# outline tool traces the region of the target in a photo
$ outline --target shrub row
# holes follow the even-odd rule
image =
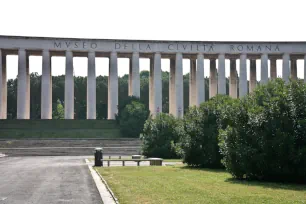
[[[251,94],[241,99],[232,99],[226,96],[217,96],[197,107],[191,107],[182,120],[162,113],[154,119],[150,118],[145,123],[142,139],[143,143],[143,153],[148,156],[156,156],[166,158],[181,156],[184,162],[191,166],[215,168],[223,167],[237,179],[244,179],[274,181],[306,182],[306,86],[303,82],[297,81],[286,83],[280,79],[270,81],[267,85],[260,86]]]
[[[237,105],[230,108],[232,112],[236,112],[231,116],[232,123],[224,130],[220,130],[219,139],[220,150],[223,156],[222,162],[228,171],[236,178],[240,179],[244,178],[249,179],[276,181],[306,182],[306,87],[304,83],[297,81],[291,82],[287,85],[280,79],[269,83],[265,86],[261,86],[255,90],[253,94],[242,100],[237,100]]]

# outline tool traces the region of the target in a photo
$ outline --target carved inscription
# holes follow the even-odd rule
[[[58,48],[73,49],[87,49],[91,48],[92,49],[96,49],[98,47],[97,43],[93,43],[83,42],[85,41],[81,42],[78,41],[74,42],[68,41],[65,41],[61,42],[54,42],[54,48]]]
[[[114,45],[115,50],[126,50],[143,51],[151,51],[152,49],[152,44],[151,46],[148,42],[148,44],[140,44],[136,43],[138,44],[130,43],[115,43],[115,47]]]
[[[195,53],[199,52],[208,53],[239,53],[243,52],[248,53],[253,53],[276,52],[281,52],[280,45],[276,44],[224,44],[220,43],[216,44],[186,43],[173,43],[159,42],[155,43],[135,42],[109,42],[101,43],[86,41],[54,41],[53,45],[55,49],[65,49],[88,50],[105,50],[105,44],[110,50],[105,51],[123,51],[131,52],[129,51],[146,52],[190,52]]]
[[[246,44],[242,44],[238,45],[230,45],[230,51],[237,52],[269,52],[267,51],[273,52],[280,52],[280,49],[278,45],[254,45],[250,44],[244,45]]]

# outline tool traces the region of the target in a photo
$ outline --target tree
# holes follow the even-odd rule
[[[149,115],[149,112],[147,108],[143,104],[138,101],[131,101],[131,103],[127,104],[123,109],[120,115],[119,122],[120,129],[121,133],[124,137],[134,137],[139,138],[140,135],[143,131],[144,124]]]
[[[53,119],[64,119],[64,108],[60,100],[58,98],[56,106],[53,111],[52,116],[53,114]]]
[[[74,95],[75,119],[86,119],[87,99],[86,95],[87,93],[87,77],[78,77],[74,76]],[[30,119],[39,119],[41,111],[41,76],[36,73],[31,73],[30,78]],[[96,81],[96,89],[97,119],[107,119],[108,87],[108,76],[97,76]],[[7,94],[8,102],[8,119],[15,119],[17,115],[17,89],[18,79],[8,80],[7,84],[8,90]],[[56,107],[58,98],[64,105],[65,96],[65,75],[59,76],[52,76],[52,105]],[[140,102],[144,104],[146,108],[149,107],[149,81],[150,71],[140,71]],[[162,111],[169,114],[169,72],[162,72]],[[118,78],[118,99],[119,105],[128,98],[128,75],[123,76]],[[184,107],[184,112],[188,111],[189,105],[189,74],[183,75]],[[209,79],[205,77],[205,100],[209,100]]]

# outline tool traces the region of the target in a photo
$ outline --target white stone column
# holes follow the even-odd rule
[[[0,119],[7,119],[7,79],[6,62],[6,56],[0,49]]]
[[[154,116],[159,113],[162,112],[162,83],[161,74],[162,76],[161,67],[161,54],[159,53],[155,53],[152,60],[151,58],[150,61],[150,71],[149,92],[149,105],[151,114]]]
[[[95,59],[95,52],[91,51],[89,52],[88,53],[88,67],[87,86],[87,119],[96,119],[96,78]]]
[[[210,70],[209,87],[209,98],[211,98],[217,95],[217,74],[216,63],[216,59],[210,59]]]
[[[182,53],[176,53],[175,62],[175,83],[171,91],[172,93],[174,90],[174,96],[171,100],[171,102],[170,106],[171,106],[170,110],[171,110],[170,114],[172,114],[176,117],[180,118],[183,117],[184,112],[183,93],[183,66],[182,64],[183,60]]]
[[[268,83],[268,55],[266,54],[262,54],[261,57],[261,79],[260,84],[264,84]]]
[[[277,63],[276,59],[270,59],[270,77],[272,80],[277,78]]]
[[[30,78],[29,63],[29,54],[26,54],[26,73],[27,87],[26,92],[27,90],[26,95],[27,99],[26,102],[27,100],[26,110],[26,114],[28,117],[29,120],[30,118]]]
[[[226,92],[226,86],[225,69],[225,55],[223,54],[219,54],[218,59],[218,94],[224,94],[225,96]]]
[[[291,62],[291,79],[296,80],[297,80],[297,60],[296,59],[292,59]]]
[[[239,98],[241,98],[247,95],[247,58],[246,54],[241,54],[240,57],[240,69],[239,86]]]
[[[175,105],[175,74],[175,60],[176,59],[172,58],[170,60],[170,65],[169,82],[169,112],[170,114],[174,114],[176,108]]]
[[[117,54],[116,52],[112,52],[110,55],[110,59],[109,62],[110,64],[109,69],[108,88],[108,119],[115,119],[115,116],[118,112],[118,67]]]
[[[154,55],[153,58],[150,58],[150,63],[149,80],[149,109],[152,115],[155,111],[154,96]],[[171,71],[171,68],[170,69]]]
[[[66,64],[65,83],[65,101],[64,105],[65,111],[65,119],[74,119],[74,86],[73,67],[73,55],[72,51],[66,51]]]
[[[52,83],[51,64],[51,58],[49,50],[44,50],[42,54],[43,54],[42,61],[42,74],[41,93],[41,119],[52,119]]]
[[[189,83],[189,107],[197,105],[197,101],[196,103],[197,98],[197,94],[196,77],[197,72],[196,74],[197,69],[196,64],[196,60],[194,59],[190,59],[190,66]]]
[[[196,79],[196,104],[194,105],[198,106],[203,102],[205,101],[205,87],[204,70],[204,58],[203,54],[198,54],[197,57],[197,62]]]
[[[28,58],[27,60],[28,57],[25,50],[23,49],[19,49],[18,54],[18,70],[17,99],[17,119],[28,119],[30,118],[29,111],[30,107],[29,94],[29,82],[28,78],[29,72],[29,67],[27,66]]]
[[[250,62],[250,76],[249,89],[249,93],[252,93],[254,89],[255,89],[257,85],[257,81],[256,76],[257,76],[256,69],[256,61],[255,59],[251,59]]]
[[[140,97],[140,81],[139,64],[139,53],[135,52],[132,54],[132,58],[130,59],[129,76],[129,96],[133,96]]]
[[[289,82],[290,69],[289,65],[289,61],[290,59],[289,54],[285,53],[284,55],[283,53],[283,62],[282,73],[282,77],[285,82]]]
[[[237,78],[236,63],[236,59],[231,59],[230,62],[230,78],[229,95],[233,98],[237,98]]]
[[[304,55],[304,83],[306,83],[306,55]]]

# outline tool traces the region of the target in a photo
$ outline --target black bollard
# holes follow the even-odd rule
[[[103,158],[103,149],[101,148],[95,148],[95,154],[94,152],[95,160],[95,166],[103,166],[103,162],[101,161]]]

